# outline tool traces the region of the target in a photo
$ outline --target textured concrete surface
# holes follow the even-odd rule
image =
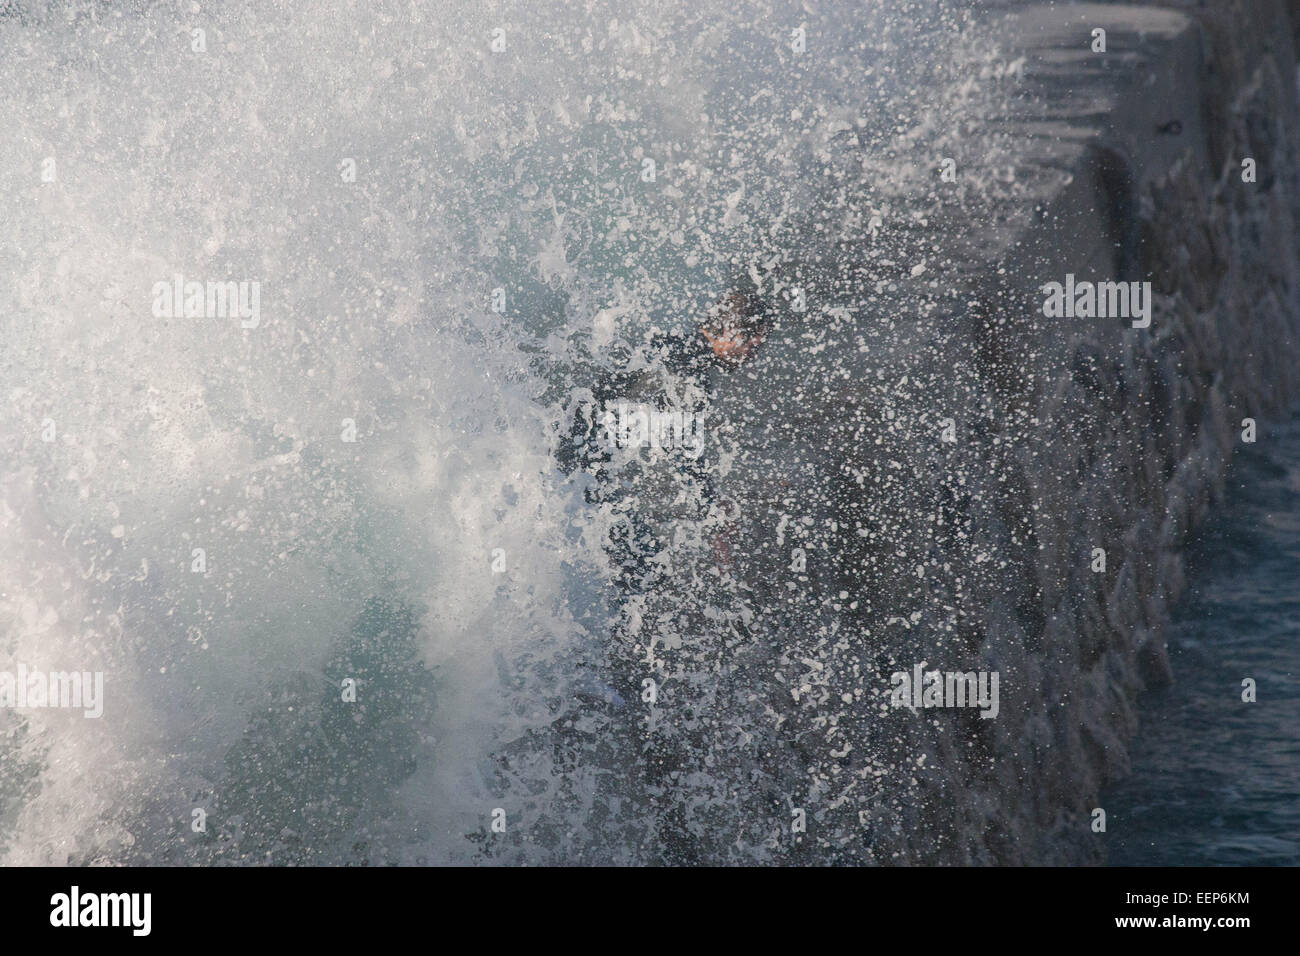
[[[1138,728],[1137,696],[1143,687],[1172,679],[1162,629],[1183,587],[1181,546],[1213,501],[1245,417],[1261,422],[1297,397],[1297,124],[1294,4],[1034,4],[990,13],[1009,68],[1006,91],[963,136],[960,182],[924,200],[902,191],[893,201],[912,208],[918,258],[939,237],[919,278],[905,261],[878,296],[882,264],[864,259],[860,271],[810,260],[779,266],[780,281],[801,286],[812,304],[806,313],[784,311],[780,333],[752,366],[717,375],[715,408],[737,451],[722,493],[742,505],[749,591],[785,653],[773,665],[798,703],[782,711],[780,738],[795,749],[783,780],[817,794],[826,832],[860,834],[840,841],[846,861],[1021,864],[1101,862],[1105,840],[1088,828],[1103,783],[1128,770],[1127,743]],[[947,668],[1000,670],[1003,677],[1000,719],[874,713],[836,738],[863,745],[849,756],[789,742],[826,731],[823,703],[920,659]],[[1127,319],[1045,319],[1039,287],[1071,274],[1092,280],[1151,280],[1156,298],[1151,328],[1135,330]],[[779,569],[792,543],[807,547],[817,568],[799,581],[805,633],[792,636]],[[825,530],[827,515],[799,515],[800,492],[854,476],[841,501],[839,534]],[[946,447],[935,438],[942,419],[953,419],[959,441]],[[841,606],[860,594],[873,594],[887,610]],[[1091,30],[1107,30],[1107,53],[1091,52]],[[1094,546],[1108,554],[1104,574],[1088,567]],[[932,443],[930,469],[916,466],[918,444]],[[1241,161],[1256,160],[1258,182],[1242,182]],[[943,573],[909,572],[929,554]],[[815,328],[822,348],[810,351],[801,332]],[[855,524],[874,530],[866,544],[849,533]],[[891,446],[910,467],[890,471]],[[919,300],[921,314],[890,313]],[[1007,188],[964,189],[973,179]],[[784,459],[821,465],[786,470]],[[890,506],[874,515],[866,495]],[[828,259],[845,256],[850,237]]]

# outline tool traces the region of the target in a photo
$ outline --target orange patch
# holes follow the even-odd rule
[[[730,361],[739,362],[748,357],[752,352],[764,340],[760,334],[748,338],[738,331],[728,331],[714,334],[707,330],[701,330],[717,357]]]

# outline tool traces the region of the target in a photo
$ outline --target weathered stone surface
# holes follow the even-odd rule
[[[1043,327],[1037,322],[1016,323],[1017,335],[1036,327],[1044,358],[1030,402],[1039,420],[1071,431],[1074,442],[1041,447],[1024,458],[1040,507],[1033,530],[1042,550],[1022,571],[1035,577],[1047,629],[1032,672],[1044,691],[1002,711],[991,747],[1000,772],[964,783],[986,795],[969,799],[972,816],[988,814],[949,849],[946,860],[1031,863],[1099,861],[1099,844],[1087,827],[1101,785],[1129,769],[1126,746],[1136,728],[1135,695],[1143,685],[1173,679],[1162,632],[1170,605],[1184,590],[1181,545],[1216,497],[1244,416],[1266,418],[1298,395],[1297,177],[1300,167],[1293,40],[1300,4],[1276,2],[1201,4],[1189,0],[1150,7],[1091,5],[1019,8],[1004,21],[1009,46],[1026,55],[1024,117],[999,120],[1024,134],[1027,157],[1063,170],[1052,195],[1034,197],[1052,211],[1044,222],[1022,212],[1023,230],[984,252],[1026,289],[1070,271],[1088,273],[1095,236],[1122,236],[1106,203],[1120,181],[1127,183],[1140,232],[1127,267],[1153,282],[1159,299],[1151,329]],[[1082,540],[1107,548],[1111,569],[1103,576],[1077,573],[1083,557],[1068,550]],[[1124,59],[1081,56],[1091,26],[1107,28],[1109,46]],[[1095,174],[1099,157],[1121,164],[1119,180]],[[1256,159],[1258,182],[1242,182],[1241,159]],[[1031,349],[1008,348],[998,361],[1022,362]],[[1182,124],[1177,136],[1157,131],[1174,118]],[[1052,747],[1028,746],[1051,729]],[[1069,361],[1059,340],[1078,339]],[[907,856],[920,860],[926,852],[911,844]]]
[[[962,643],[874,629],[867,639],[897,659],[1003,672],[1002,710],[998,720],[968,722],[946,714],[921,722],[885,718],[898,760],[884,776],[863,841],[851,859],[895,863],[1096,863],[1105,845],[1088,827],[1101,787],[1129,769],[1127,745],[1137,728],[1136,696],[1145,687],[1174,681],[1163,635],[1170,607],[1184,589],[1181,547],[1216,498],[1244,416],[1265,418],[1299,395],[1296,225],[1300,220],[1300,121],[1295,92],[1295,5],[1272,0],[1204,5],[1189,1],[1146,5],[1016,5],[993,25],[1009,61],[1023,58],[1023,79],[977,130],[967,152],[987,161],[986,179],[1011,162],[1018,191],[955,194],[926,212],[926,229],[944,238],[950,272],[966,283],[929,318],[902,320],[889,346],[869,351],[847,379],[921,380],[967,391],[962,446],[935,459],[940,473],[965,475],[966,514],[993,560],[967,568],[972,585],[962,596]],[[1098,280],[1151,280],[1156,296],[1151,327],[1137,330],[1124,319],[1044,319],[1039,287],[1070,273]],[[837,378],[839,368],[820,358],[803,360],[807,379]],[[881,581],[878,593],[904,607],[915,592]],[[833,791],[835,771],[817,768],[815,752],[806,752],[812,777]],[[1107,29],[1108,53],[1092,54],[1087,43],[1094,26]],[[1087,566],[1091,546],[1107,550],[1108,570],[1094,575]],[[903,754],[927,758],[911,780],[899,775]],[[1241,159],[1257,160],[1258,182],[1242,182]],[[898,523],[891,540],[929,535]],[[833,428],[803,436],[813,446]]]

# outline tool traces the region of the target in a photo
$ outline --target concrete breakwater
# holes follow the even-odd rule
[[[1014,377],[1006,356],[1036,354],[1048,359],[1029,389],[999,388],[1004,406],[1023,401],[1033,408],[1038,439],[1020,459],[1023,486],[1034,503],[1032,541],[1016,563],[1022,639],[1004,644],[1025,677],[1023,707],[994,731],[1002,808],[994,815],[974,808],[954,857],[1020,862],[1099,859],[1103,842],[1087,826],[1100,783],[1127,770],[1126,742],[1136,728],[1132,697],[1139,686],[1171,679],[1162,628],[1183,587],[1182,547],[1189,529],[1205,516],[1248,419],[1264,422],[1297,396],[1297,175],[1300,171],[1294,35],[1296,9],[1276,2],[1203,6],[1034,8],[1007,19],[1008,34],[1024,37],[1027,79],[1038,107],[1019,119],[1027,160],[1064,168],[1065,174],[1032,211],[1040,221],[1026,225],[997,260],[1014,280],[1009,300],[994,298],[986,314],[1006,317],[973,333],[972,342],[1002,339],[987,365],[993,382]],[[1158,316],[1146,331],[1113,321],[1054,323],[1032,315],[1033,286],[1071,271],[1108,279],[1152,281]],[[1075,39],[1102,27],[1120,63],[1102,60]],[[1089,563],[1093,548],[1106,549],[1107,571],[1095,574]],[[999,848],[984,835],[1003,826],[1010,840]],[[997,307],[1025,301],[1031,308]]]
[[[731,584],[744,645],[722,636],[662,640],[661,671],[694,685],[733,681],[745,689],[692,698],[675,715],[696,734],[667,761],[662,781],[701,775],[764,780],[743,806],[727,795],[676,800],[663,782],[666,828],[715,833],[740,817],[765,819],[749,836],[767,857],[791,862],[1025,864],[1102,862],[1106,836],[1092,829],[1102,784],[1126,773],[1140,689],[1172,680],[1162,629],[1183,588],[1183,542],[1213,504],[1234,445],[1296,398],[1300,299],[1296,284],[1300,160],[1293,7],[1266,3],[1012,6],[984,23],[1005,80],[999,97],[968,106],[965,125],[918,140],[900,175],[869,177],[873,204],[891,205],[892,256],[872,256],[861,232],[809,243],[771,269],[766,290],[784,303],[777,330],[754,363],[714,376],[712,410],[726,455],[717,489],[738,514],[729,548],[741,555]],[[1000,717],[982,721],[974,710],[891,709],[883,704],[892,674],[916,668],[1001,673]],[[1078,281],[1124,305],[1118,290],[1150,293],[1145,316],[1085,303],[1064,316],[1045,301]],[[727,859],[727,850],[680,849],[667,859]],[[751,715],[741,742],[718,716]]]

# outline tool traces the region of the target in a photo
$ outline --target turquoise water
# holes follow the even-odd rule
[[[1257,443],[1241,450],[1229,476],[1225,501],[1201,535],[1189,562],[1189,590],[1168,634],[1175,684],[1141,700],[1141,727],[1132,754],[1132,774],[1102,799],[1107,815],[1111,865],[1300,865],[1300,587],[1300,419],[1283,426],[1263,427]],[[1256,703],[1242,703],[1242,679],[1256,681]]]

